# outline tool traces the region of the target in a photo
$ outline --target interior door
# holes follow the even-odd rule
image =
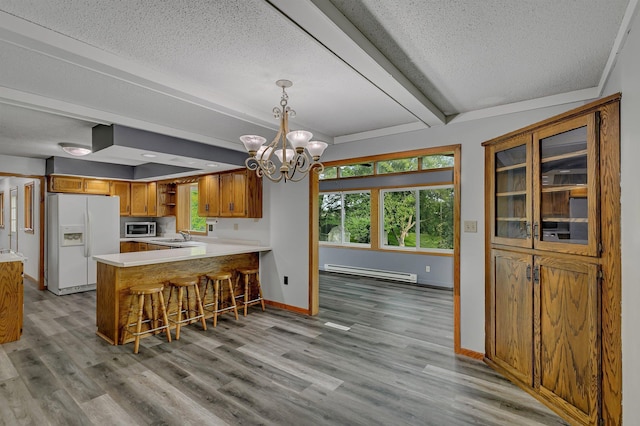
[[[10,224],[9,231],[10,249],[17,252],[18,250],[18,201],[17,188],[10,188]]]

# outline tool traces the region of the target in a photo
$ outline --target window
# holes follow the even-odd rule
[[[434,187],[399,189],[381,191],[381,227],[383,231],[382,244],[386,248],[405,248],[426,249],[432,251],[443,251],[448,252],[453,250],[453,205],[454,197],[452,185]]]
[[[24,185],[24,224],[25,232],[30,233],[34,233],[33,213],[34,183],[35,182],[31,182]]]
[[[176,230],[188,230],[194,233],[206,233],[206,218],[198,216],[198,187],[197,183],[189,183],[187,184],[179,184],[177,192],[178,198],[177,205],[178,207],[176,221]]]
[[[319,218],[319,241],[334,244],[356,244],[369,245],[371,241],[371,221],[370,223],[371,213],[370,191],[364,192],[352,192],[320,193],[319,198],[320,213]]]
[[[4,191],[0,192],[0,228],[4,229],[5,227],[5,222],[4,197]]]
[[[413,158],[396,159],[379,161],[375,164],[377,164],[377,173],[379,174],[398,173],[418,170],[418,157],[411,157]]]
[[[339,169],[339,177],[343,178],[348,177],[352,177],[373,175],[373,163],[363,163],[361,164],[356,164],[340,166]]]
[[[198,216],[198,187],[197,183],[195,183],[190,185],[189,189],[190,209],[190,223],[189,230],[196,232],[206,232],[206,218]]]
[[[321,180],[329,179],[333,179],[337,178],[337,167],[333,166],[334,167],[325,167],[322,173],[320,173],[319,178]]]
[[[454,167],[454,158],[453,154],[442,155],[441,153],[436,155],[430,155],[422,157],[421,161],[422,165],[422,170],[434,169],[443,168]]]

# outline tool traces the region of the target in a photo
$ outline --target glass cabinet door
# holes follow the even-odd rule
[[[494,198],[494,220],[492,234],[492,243],[505,244],[523,247],[531,247],[531,177],[530,169],[531,159],[531,135],[527,134],[512,138],[504,143],[496,146],[493,154],[494,186],[493,190]]]
[[[597,256],[597,228],[599,184],[597,170],[598,158],[595,113],[561,123],[534,134],[534,192],[535,196],[534,209],[534,248],[592,256]]]

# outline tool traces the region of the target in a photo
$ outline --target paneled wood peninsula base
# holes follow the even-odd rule
[[[122,341],[122,331],[127,321],[130,302],[129,287],[140,284],[147,284],[166,283],[170,280],[177,279],[191,279],[209,274],[227,271],[235,273],[238,268],[259,268],[259,253],[251,253],[221,256],[126,267],[120,267],[98,262],[97,280],[96,309],[97,335],[114,345],[123,344],[133,341],[132,337],[127,336],[126,340]],[[169,298],[169,286],[165,286],[165,300]],[[211,317],[212,313],[206,313],[205,317]],[[168,315],[175,314],[169,310]],[[210,303],[207,299],[202,303]],[[195,303],[195,300],[189,302]]]

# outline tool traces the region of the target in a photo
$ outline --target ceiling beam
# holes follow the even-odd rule
[[[340,59],[412,114],[420,121],[428,126],[441,125],[446,123],[446,116],[385,57],[359,30],[327,0],[266,0],[273,6]]]

